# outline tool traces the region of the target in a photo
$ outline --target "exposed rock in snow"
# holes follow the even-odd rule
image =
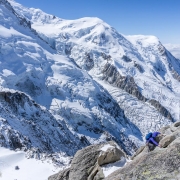
[[[27,157],[41,159],[48,157],[51,157],[55,164],[64,163],[65,165],[69,162],[61,162],[61,156],[71,156],[80,148],[89,144],[87,141],[84,141],[77,136],[73,135],[71,131],[67,127],[64,121],[57,121],[48,111],[44,109],[24,94],[25,93],[15,92],[0,92],[1,126],[0,130],[1,134],[0,140],[1,146],[3,146],[15,150],[23,150],[27,153]]]
[[[119,161],[119,160],[124,161],[126,155],[125,154],[122,149],[120,149],[116,143],[112,141],[111,141],[104,144],[100,144],[89,146],[83,149],[78,151],[75,155],[72,161],[70,168],[64,170],[48,178],[50,180],[81,180],[85,179],[92,180],[98,179],[96,180],[104,179],[103,167],[105,169],[105,165],[113,163]]]

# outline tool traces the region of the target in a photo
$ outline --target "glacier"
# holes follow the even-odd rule
[[[165,48],[157,37],[140,35],[129,36],[121,34],[101,19],[88,17],[74,20],[65,20],[46,13],[38,9],[25,7],[13,0],[0,0],[0,136],[0,145],[13,150],[24,151],[27,158],[49,159],[58,167],[68,166],[72,156],[80,149],[89,145],[111,140],[115,140],[130,156],[138,147],[144,143],[143,138],[147,132],[157,130],[161,127],[179,120],[180,80],[180,62]]]

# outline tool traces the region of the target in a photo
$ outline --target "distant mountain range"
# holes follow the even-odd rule
[[[180,59],[180,44],[164,44],[164,45],[173,55],[174,56],[178,59]]]

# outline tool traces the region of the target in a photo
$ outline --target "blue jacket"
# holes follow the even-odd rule
[[[157,146],[160,145],[153,139],[156,137],[160,134],[159,132],[155,132],[151,135],[153,136],[147,141],[147,143],[151,143]]]

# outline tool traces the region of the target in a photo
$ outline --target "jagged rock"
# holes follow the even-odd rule
[[[58,123],[51,113],[44,109],[24,93],[20,92],[6,91],[0,91],[0,109],[1,113],[0,122],[0,146],[2,146],[14,150],[21,150],[26,151],[26,156],[31,158],[42,159],[42,158],[55,159],[54,164],[60,164],[60,158],[58,159],[58,153],[62,151],[66,152],[68,156],[73,156],[78,149],[82,148],[81,144],[87,144],[85,146],[89,145],[88,140],[84,137],[81,139],[75,136],[69,131],[64,122]]]
[[[69,178],[69,174],[70,168],[69,168],[67,169],[66,169],[60,172],[49,177],[48,180],[68,180]]]
[[[101,55],[103,59],[108,61],[111,60],[111,56],[104,53],[101,53]]]
[[[102,71],[103,75],[102,81],[103,80],[104,80],[113,85],[119,88],[124,90],[130,94],[131,94],[138,98],[138,100],[145,102],[147,101],[153,106],[165,117],[173,121],[173,119],[170,112],[162,105],[157,101],[153,99],[148,100],[147,98],[143,96],[139,90],[137,85],[135,82],[133,77],[127,76],[122,76],[118,71],[115,66],[107,62],[104,67]]]
[[[100,152],[100,145],[96,145],[98,146],[90,146],[86,148],[82,149],[84,150],[79,150],[75,155],[72,161],[71,166],[69,179],[79,180],[82,179],[87,179],[88,175],[88,173],[87,172],[90,167],[94,166],[96,162]]]
[[[171,133],[170,129],[170,125],[166,126],[160,129],[159,132],[162,134],[166,134],[167,135]]]
[[[84,66],[85,70],[89,71],[90,70],[94,67],[94,62],[93,58],[92,58],[90,53],[86,53],[85,56],[84,60],[85,68]]]
[[[66,55],[70,55],[71,53],[72,47],[69,45],[65,45],[65,50],[64,50]]]
[[[131,62],[132,60],[128,57],[124,55],[123,55],[122,59],[126,62]]]
[[[60,172],[59,173],[49,177],[48,180],[99,180],[104,179],[104,175],[100,165],[102,165],[114,162],[119,160],[123,157],[125,157],[125,153],[121,150],[115,142],[111,141],[106,143],[94,145],[89,146],[81,150],[77,151],[72,161],[70,168]]]
[[[143,73],[144,71],[144,70],[141,65],[135,62],[134,63],[134,67],[136,67],[139,71],[139,72]]]
[[[161,147],[167,147],[174,139],[175,141],[175,136],[173,135],[168,135],[170,136],[165,136],[160,142]]]
[[[131,158],[131,160],[132,160],[144,150],[146,146],[141,146],[135,153]]]
[[[119,72],[117,71],[116,66],[115,68],[112,64],[108,63],[107,62],[102,71],[103,73],[103,80],[105,80],[119,88],[123,89],[127,92],[137,97],[139,100],[146,101],[147,99],[140,93],[136,84],[134,81],[134,78],[129,76],[121,76]]]
[[[143,146],[136,152],[132,158],[133,160],[123,167],[109,175],[109,176],[104,179],[107,180],[163,180],[167,179],[178,180],[180,179],[180,129],[178,128],[173,132],[170,130],[170,126],[168,126],[163,128],[159,131],[162,133],[167,132],[168,129],[170,133],[171,134],[164,136],[166,137],[162,138],[163,135],[159,136],[160,143],[163,148],[156,147],[154,151],[147,151],[147,147]],[[173,127],[177,127],[179,126],[180,122],[173,123]]]
[[[110,149],[112,148],[108,149],[108,151],[101,152],[100,156],[98,158],[98,164],[101,165],[102,165],[118,161],[119,159],[120,161],[120,158],[124,156],[124,153],[120,150],[117,148]]]
[[[179,172],[180,164],[180,157],[179,153],[180,149],[180,144],[177,144],[167,149],[163,149],[163,150],[159,148],[154,151],[145,154],[134,160],[130,163],[125,166],[125,167],[118,170],[113,173],[106,178],[104,179],[107,180],[130,180],[134,179],[143,180],[156,180],[169,179],[173,179],[178,180],[180,177],[180,170]]]
[[[173,77],[175,77],[173,78],[180,82],[180,75],[174,70],[171,71]]]
[[[151,105],[155,107],[163,116],[171,120],[172,122],[173,120],[173,119],[169,111],[164,107],[156,100],[154,99],[152,99],[148,101]]]

